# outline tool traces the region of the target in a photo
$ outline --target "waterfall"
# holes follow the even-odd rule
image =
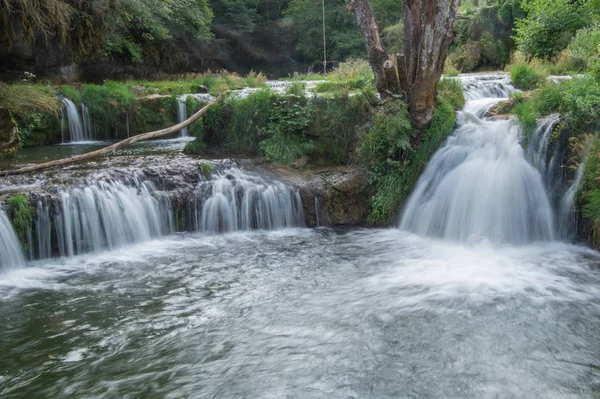
[[[68,126],[70,142],[79,142],[88,140],[85,130],[84,130],[81,118],[78,112],[77,106],[70,99],[62,97],[61,101],[63,104],[63,122],[66,115]],[[63,143],[65,140],[64,123],[61,123],[61,127]]]
[[[178,97],[178,122],[181,123],[188,119],[187,113],[186,102],[187,98],[190,97],[196,98],[195,99],[200,102],[208,102],[213,101],[215,97],[209,94],[198,93],[200,94],[185,94]],[[189,137],[189,131],[187,127],[180,130],[180,137]]]
[[[91,118],[86,105],[82,103],[81,106],[81,111],[83,123],[83,128],[85,136],[86,137],[90,140],[94,140],[96,138],[95,137],[93,133],[93,127],[91,122]]]
[[[535,241],[552,240],[555,234],[553,213],[540,173],[527,160],[520,142],[520,129],[516,122],[509,120],[486,120],[485,115],[491,106],[502,99],[506,99],[514,90],[507,80],[502,78],[482,80],[476,78],[464,81],[466,102],[465,109],[459,113],[457,129],[433,156],[418,182],[402,213],[399,225],[401,229],[424,235],[459,241],[469,241],[485,239],[499,243],[523,244]]]
[[[575,195],[582,181],[585,170],[585,162],[581,162],[576,171],[575,178],[562,198],[559,211],[560,211],[559,215],[560,231],[562,237],[569,238],[575,231],[577,219],[574,215],[574,205]]]
[[[10,221],[2,208],[0,208],[0,272],[6,269],[25,266],[25,260],[21,246],[21,245],[15,233]]]
[[[35,225],[36,253],[41,259],[51,257],[53,252],[63,256],[72,256],[83,253],[116,248],[124,244],[141,242],[179,231],[184,226],[179,226],[178,219],[183,215],[189,230],[214,233],[259,229],[275,229],[304,226],[304,213],[299,192],[284,183],[267,181],[261,177],[234,168],[214,174],[211,180],[201,180],[193,192],[175,194],[187,196],[187,208],[183,209],[165,192],[159,190],[154,183],[137,176],[119,179],[93,181],[84,186],[60,191],[58,198],[46,197],[38,199],[36,210],[37,217]]]
[[[165,210],[164,201],[161,202],[152,183],[133,178],[129,185],[119,181],[100,181],[83,188],[75,188],[61,192],[59,202],[40,200],[37,205],[37,215],[36,226],[38,253],[41,259],[51,255],[52,224],[55,228],[57,245],[61,256],[71,256],[82,253],[115,248],[124,244],[145,241],[163,234],[172,233],[172,218],[170,206]]]
[[[270,230],[291,227],[304,226],[304,215],[300,195],[290,187],[280,182],[268,182],[258,176],[248,174],[239,169],[234,168],[218,174],[209,181],[200,183],[196,193],[196,230],[210,233],[257,229],[266,229]]]
[[[179,123],[181,123],[187,120],[186,99],[186,98],[188,98],[183,96],[179,98],[178,103],[178,119]],[[183,137],[187,137],[189,136],[189,132],[187,126],[180,131],[180,136]]]

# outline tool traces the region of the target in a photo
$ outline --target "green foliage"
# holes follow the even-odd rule
[[[600,121],[600,83],[592,77],[582,77],[573,79],[564,83],[563,108],[567,115],[567,120],[576,128],[587,128],[597,126]]]
[[[415,133],[412,129],[404,103],[398,102],[393,102],[385,106],[383,111],[376,116],[373,128],[368,132],[360,146],[359,151],[361,162],[368,170],[370,182],[375,189],[375,194],[371,201],[371,209],[368,221],[373,224],[382,225],[391,223],[397,214],[401,206],[407,199],[428,159],[454,129],[456,115],[452,106],[441,98],[436,108],[431,126],[423,135],[416,151],[411,143]]]
[[[584,217],[590,219],[592,224],[591,236],[591,240],[595,247],[600,247],[600,140],[596,137],[587,159],[586,168],[581,186],[578,193],[577,203],[579,208],[582,209]]]
[[[27,198],[23,195],[19,194],[11,197],[8,201],[8,214],[16,234],[27,252],[29,251],[28,244],[28,238],[32,228],[34,210],[30,205]]]
[[[528,17],[516,21],[516,34],[514,38],[520,51],[530,57],[551,58],[559,54],[569,43],[577,30],[587,25],[589,8],[585,7],[585,1],[579,0],[530,0],[522,3]]]
[[[383,29],[383,34],[381,39],[385,47],[390,54],[401,53],[403,48],[404,28],[403,22],[402,21],[392,25],[391,25]],[[400,4],[400,2],[397,3]]]
[[[191,141],[186,144],[183,150],[183,153],[190,155],[201,155],[205,152],[206,146],[202,138],[196,137],[195,139]]]
[[[94,124],[94,129],[107,135],[112,134],[117,138],[119,130],[123,130],[126,115],[132,111],[136,103],[135,97],[129,89],[126,84],[116,82],[108,81],[101,85],[97,85],[87,84],[83,86],[81,94],[81,100],[87,107]]]
[[[231,151],[238,153],[254,154],[258,153],[260,140],[266,136],[265,130],[269,124],[272,104],[274,103],[274,94],[270,89],[265,89],[249,95],[243,99],[234,97],[228,100],[227,106],[231,109],[230,119],[227,128],[227,134],[226,147]]]
[[[560,111],[562,102],[563,94],[558,84],[551,82],[547,82],[538,90],[534,92],[532,99],[536,112],[541,115],[548,115]]]
[[[514,86],[520,89],[525,90],[531,90],[536,88],[544,81],[545,77],[542,71],[538,70],[531,66],[525,63],[519,63],[512,66],[510,71],[510,75]]]
[[[131,62],[140,63],[146,58],[142,48],[146,48],[148,54],[154,53],[163,48],[165,42],[172,41],[184,35],[188,35],[197,40],[211,39],[210,25],[213,14],[206,0],[120,0],[111,25],[112,27],[105,48],[107,54],[125,55]]]
[[[523,135],[523,141],[526,147],[531,136],[535,131],[537,127],[537,115],[535,107],[533,101],[529,99],[525,99],[520,95],[513,96],[515,105],[513,109],[515,114],[522,129]]]
[[[355,18],[349,11],[345,0],[333,0],[325,2],[325,9],[327,37],[327,45],[328,59],[339,61],[366,54],[364,40],[357,28]],[[296,49],[304,58],[311,61],[323,59],[323,38],[322,21],[323,17],[321,4],[312,0],[291,0],[285,14],[289,19],[289,25],[293,30],[296,40]]]
[[[203,177],[207,180],[210,180],[214,170],[213,164],[212,164],[208,162],[202,162],[197,165],[198,170]]]
[[[592,25],[579,30],[569,45],[567,49],[574,67],[578,70],[584,70],[591,66],[593,62],[597,59],[600,54],[599,52],[600,40],[600,22],[597,22]]]
[[[54,94],[51,87],[39,85],[25,85],[21,84],[11,85],[5,85],[0,83],[0,106],[8,109],[12,115],[19,129],[21,144],[25,146],[36,144],[51,144],[57,142],[60,135],[59,119],[60,111],[60,103],[58,99]]]
[[[452,106],[454,110],[459,110],[463,108],[465,104],[465,100],[462,86],[461,82],[457,79],[451,78],[444,78],[439,81],[437,85],[437,91],[438,101],[445,102]]]
[[[64,85],[60,87],[59,91],[61,95],[71,100],[75,103],[79,105],[81,104],[81,96],[79,90],[78,90],[72,86],[70,86]]]

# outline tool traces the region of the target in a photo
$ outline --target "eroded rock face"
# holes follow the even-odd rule
[[[14,155],[20,146],[20,140],[17,127],[8,109],[0,107],[0,157],[9,157]]]
[[[249,169],[255,170],[261,174],[270,175],[275,179],[288,182],[298,188],[302,198],[306,223],[307,227],[322,226],[365,225],[369,210],[369,200],[371,196],[366,173],[356,166],[344,166],[322,167],[311,170],[300,170],[268,164],[259,163],[254,160],[241,160],[242,164]]]

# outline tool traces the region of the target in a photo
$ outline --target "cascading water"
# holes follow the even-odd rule
[[[25,266],[25,261],[21,245],[7,216],[3,209],[0,207],[0,272],[6,269]]]
[[[57,245],[61,256],[71,256],[82,253],[95,251],[106,248],[115,248],[123,244],[145,241],[163,234],[168,234],[173,232],[170,202],[165,198],[157,198],[153,184],[133,178],[128,184],[118,181],[101,181],[82,188],[77,188],[61,192],[60,203],[40,200],[37,206],[37,220],[36,225],[39,257],[46,257],[50,256],[52,244],[50,238],[53,223],[56,230]]]
[[[403,212],[400,224],[401,229],[424,235],[459,241],[468,241],[486,239],[499,243],[523,244],[538,241],[552,240],[555,235],[553,213],[540,173],[527,160],[519,140],[521,131],[513,120],[486,120],[484,116],[492,105],[509,96],[513,89],[505,78],[488,80],[469,80],[464,83],[467,102],[458,117],[458,129],[434,155],[421,177]]]
[[[62,138],[63,142],[66,142],[65,127],[65,117],[67,122],[70,142],[75,142],[88,141],[91,139],[85,134],[87,133],[84,127],[76,105],[69,98],[62,98],[61,100],[63,104],[63,115],[61,124]]]
[[[36,240],[35,251],[40,259],[51,257],[53,252],[63,256],[71,256],[83,253],[115,248],[124,244],[142,242],[178,231],[185,227],[177,225],[178,215],[185,217],[187,228],[194,231],[214,233],[256,229],[270,230],[288,227],[304,226],[304,213],[299,193],[283,183],[269,182],[258,176],[246,173],[234,167],[220,173],[215,173],[211,180],[200,182],[195,192],[190,195],[183,193],[176,194],[188,197],[188,209],[181,215],[176,205],[167,194],[161,191],[151,182],[141,177],[130,177],[123,179],[101,180],[82,187],[62,191],[57,200],[50,197],[41,198],[37,201],[35,231]]]
[[[200,183],[196,195],[194,215],[196,230],[204,232],[228,232],[241,230],[262,229],[270,230],[291,227],[304,226],[304,215],[302,203],[299,194],[286,185],[280,182],[268,182],[258,176],[248,174],[239,169],[232,168],[222,173],[217,174],[212,180]]]
[[[187,97],[192,97],[201,102],[209,102],[213,100],[214,96],[207,94],[199,93],[201,94],[184,94],[178,98],[178,122],[181,123],[188,119],[187,112],[186,103]],[[185,128],[180,131],[180,137],[189,137],[189,132],[188,128]]]

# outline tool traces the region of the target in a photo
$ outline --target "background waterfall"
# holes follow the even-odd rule
[[[3,209],[0,206],[0,271],[10,268],[25,266],[25,261],[21,245],[7,216]]]
[[[66,256],[115,248],[128,243],[141,242],[183,230],[216,233],[256,229],[270,230],[291,227],[304,226],[304,213],[299,193],[284,183],[271,181],[235,168],[214,173],[210,180],[201,179],[194,192],[174,193],[175,198],[157,188],[153,182],[139,176],[91,182],[85,186],[61,191],[58,197],[46,197],[38,199],[36,208],[35,239],[34,251],[40,259],[51,257],[53,253]],[[183,210],[178,204],[183,201],[187,203]]]
[[[195,99],[200,102],[208,102],[213,101],[215,97],[209,94],[198,93],[200,94],[185,94],[179,97],[178,98],[178,122],[181,123],[188,119],[187,113],[186,102],[187,98],[190,97],[196,98]],[[188,128],[185,128],[180,131],[180,137],[189,137],[189,132]]]
[[[553,212],[539,171],[528,162],[520,142],[520,129],[513,120],[486,120],[484,116],[492,105],[508,97],[513,90],[506,79],[499,78],[491,80],[468,80],[464,82],[467,101],[464,110],[459,113],[457,130],[434,155],[421,177],[402,214],[399,228],[424,235],[459,241],[466,241],[486,239],[499,243],[523,244],[535,241],[552,240],[555,234]]]

